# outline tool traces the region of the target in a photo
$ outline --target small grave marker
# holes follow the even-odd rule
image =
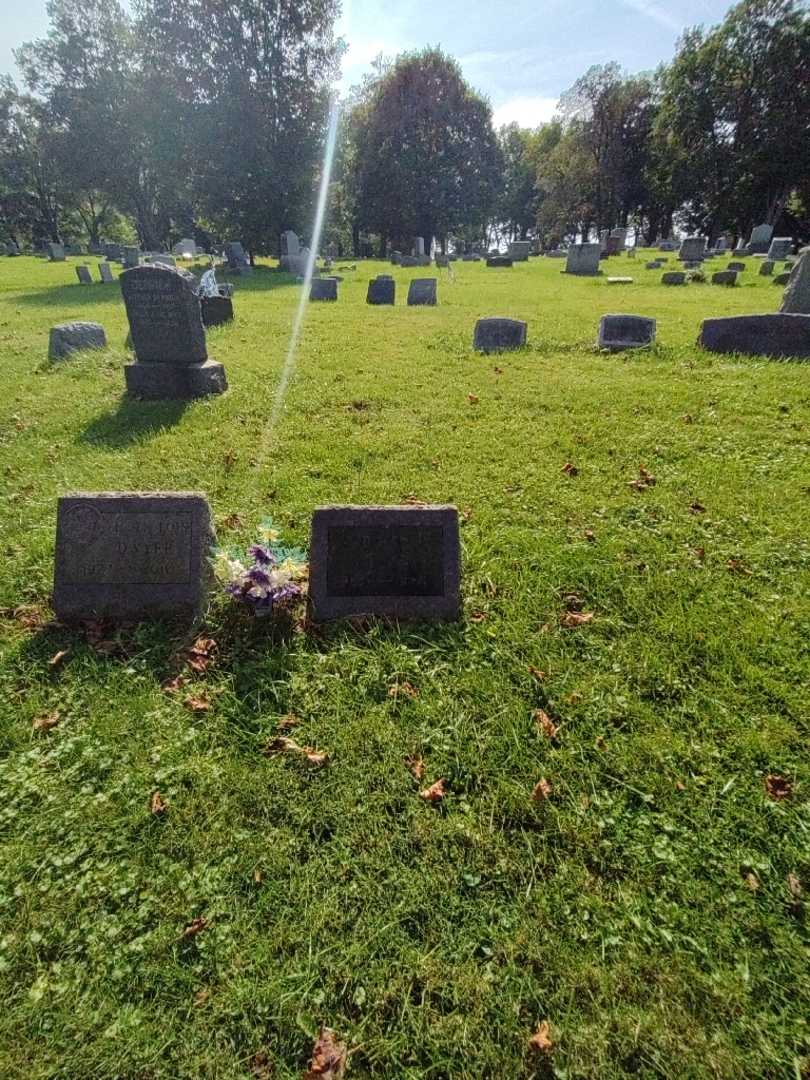
[[[49,359],[54,360],[61,360],[75,352],[85,349],[97,349],[104,348],[107,343],[104,329],[100,324],[93,322],[77,322],[55,325],[50,329],[49,342]]]
[[[527,334],[527,325],[524,321],[508,318],[501,318],[494,317],[478,319],[475,326],[473,348],[486,353],[505,351],[516,349],[526,344]]]
[[[616,314],[609,314],[601,317],[598,338],[598,346],[613,351],[646,347],[654,342],[656,333],[656,319],[636,315]]]
[[[93,281],[89,267],[83,264],[75,267],[78,280],[82,285],[92,285]]]
[[[310,301],[338,301],[337,279],[333,277],[327,277],[325,278],[314,278],[311,282],[309,297]]]
[[[371,305],[393,305],[395,302],[395,283],[392,277],[382,276],[369,281],[367,295],[367,303]]]
[[[416,278],[410,282],[407,300],[408,306],[435,306],[437,302],[437,279],[433,278]]]

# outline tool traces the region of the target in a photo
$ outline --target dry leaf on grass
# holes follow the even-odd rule
[[[652,474],[642,465],[639,468],[639,476],[628,484],[638,491],[646,490],[656,484],[656,477]]]
[[[797,875],[792,872],[790,872],[787,877],[788,890],[793,900],[797,901],[801,900],[803,893],[802,885]]]
[[[473,393],[468,393],[467,397],[470,404],[475,404],[479,403],[479,396]]]
[[[553,1050],[554,1044],[550,1036],[550,1024],[546,1019],[538,1023],[536,1031],[529,1039],[529,1046],[535,1053],[546,1055],[550,1054]]]
[[[164,800],[159,791],[152,792],[152,795],[150,801],[150,811],[152,815],[160,816],[166,813],[168,809],[168,805]]]
[[[578,475],[579,469],[574,464],[570,462],[566,462],[563,467],[561,471],[565,474],[570,477],[574,477]]]
[[[212,663],[218,648],[215,639],[199,637],[188,650],[185,656],[186,663],[197,673],[204,673]]]
[[[705,512],[706,508],[703,504],[696,500],[689,507],[690,513],[697,515]]]
[[[173,678],[164,682],[162,685],[162,690],[167,693],[174,693],[176,692],[186,685],[187,681],[186,677],[182,675],[178,675]]]
[[[537,708],[533,713],[534,719],[539,729],[550,739],[554,739],[558,733],[558,728],[548,714],[542,709]]]
[[[388,696],[395,699],[401,696],[413,699],[419,696],[418,690],[407,680],[400,683],[395,683],[390,686],[388,692]]]
[[[475,611],[470,616],[470,622],[476,623],[480,623],[487,620],[488,616],[487,613],[480,611]]]
[[[560,625],[564,628],[576,628],[590,623],[594,618],[594,612],[584,612],[568,611],[563,613],[560,619]]]
[[[59,650],[48,662],[48,663],[51,668],[55,668],[59,666],[69,654],[69,649]]]
[[[222,523],[225,529],[234,530],[240,528],[244,525],[244,521],[240,515],[234,512],[224,518]]]
[[[552,784],[545,778],[541,778],[534,787],[531,795],[532,801],[539,802],[549,799],[552,793]]]
[[[279,737],[269,741],[262,752],[267,756],[287,753],[303,757],[311,764],[318,767],[323,766],[328,760],[328,754],[307,746],[301,746],[292,739],[284,737]]]
[[[532,665],[529,665],[528,668],[530,674],[539,682],[545,681],[546,677],[546,672]]]
[[[204,695],[190,695],[184,699],[184,705],[193,712],[202,712],[210,710],[211,706],[210,700]]]
[[[35,718],[32,725],[33,730],[40,731],[45,731],[50,730],[58,724],[61,718],[59,710],[54,710],[49,713]]]
[[[282,731],[290,730],[300,724],[300,718],[291,713],[288,713],[277,722],[276,726],[277,730]]]
[[[596,535],[593,529],[588,528],[585,529],[583,534],[586,541],[591,542],[596,542]]]
[[[743,874],[743,884],[752,892],[757,892],[760,887],[760,881],[756,874],[751,871],[749,871]]]
[[[208,927],[208,920],[203,917],[197,917],[187,924],[182,933],[181,939],[191,939]]]
[[[345,1067],[347,1050],[346,1045],[338,1041],[333,1030],[326,1027],[321,1027],[318,1037],[314,1045],[309,1067],[302,1080],[339,1080],[343,1075]]]
[[[448,793],[445,788],[444,783],[444,779],[440,778],[430,786],[420,791],[419,796],[425,801],[431,803],[440,803]]]
[[[780,801],[791,796],[793,791],[793,787],[792,783],[789,779],[777,774],[768,774],[765,778],[765,786],[768,797],[775,801]]]
[[[203,988],[196,992],[193,998],[193,1002],[194,1006],[199,1007],[207,1003],[211,995],[211,990],[207,988]]]
[[[264,1051],[258,1051],[250,1057],[248,1064],[251,1076],[256,1080],[270,1080],[273,1070],[272,1062],[268,1054]]]
[[[424,775],[425,765],[421,756],[414,755],[404,758],[405,765],[417,781],[421,781]]]

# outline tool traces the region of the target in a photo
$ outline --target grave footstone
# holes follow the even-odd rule
[[[568,249],[565,273],[574,275],[591,276],[599,273],[600,247],[599,243],[584,243],[571,245]]]
[[[661,284],[669,286],[686,285],[686,276],[685,272],[679,271],[669,271],[662,274]]]
[[[78,280],[82,285],[91,285],[93,282],[89,267],[83,264],[75,267]]]
[[[97,349],[104,348],[107,344],[104,329],[100,324],[93,322],[82,322],[76,321],[51,327],[49,338],[49,358],[54,361],[63,359],[78,351],[85,349]]]
[[[120,279],[136,361],[125,367],[126,387],[131,394],[146,399],[189,399],[225,392],[227,384],[223,365],[208,358],[200,301],[193,276],[182,270],[158,265],[145,265],[122,272]]]
[[[108,262],[98,263],[99,276],[101,283],[113,283],[115,280],[110,266]]]
[[[200,296],[201,314],[204,327],[215,327],[234,320],[233,302],[230,296],[220,295],[216,296]]]
[[[435,306],[437,302],[437,279],[433,278],[416,278],[410,282],[407,299],[407,306]]]
[[[310,599],[315,620],[326,620],[363,615],[402,619],[454,620],[460,616],[460,548],[457,508],[450,506],[429,506],[363,507],[337,506],[317,508],[313,514],[310,550]]]
[[[789,282],[790,276],[790,272],[787,271],[780,273],[773,278],[773,284],[779,286],[786,286]]]
[[[766,253],[770,244],[773,233],[773,226],[768,224],[761,224],[753,228],[747,246],[741,237],[738,246],[747,248],[749,254]]]
[[[759,274],[761,276],[770,276],[773,274],[774,266],[774,261],[766,259],[760,263]]]
[[[735,286],[737,282],[738,271],[731,269],[715,272],[712,276],[712,284],[728,286]]]
[[[660,269],[663,264],[657,260],[653,260],[645,263],[645,269],[650,270],[656,270]]]
[[[47,248],[47,254],[50,262],[61,262],[66,260],[66,253],[63,245],[59,243],[48,243]]]
[[[512,267],[513,263],[512,259],[510,257],[503,255],[493,255],[486,258],[486,266],[492,268],[503,268]]]
[[[727,266],[727,270],[730,271],[743,272],[746,268],[746,264],[738,261],[731,261]]]
[[[391,278],[386,276],[382,276],[369,281],[367,295],[367,303],[371,305],[393,305],[395,302],[395,281]]]
[[[612,276],[607,278],[607,285],[628,285],[634,283],[634,278],[627,276]]]
[[[678,244],[675,240],[669,239],[665,239],[659,242],[658,247],[659,251],[672,253],[678,250]]]
[[[784,259],[792,253],[792,239],[789,237],[779,237],[773,239],[767,253],[767,258],[777,261]]]
[[[527,336],[527,322],[510,318],[489,317],[480,319],[476,323],[474,333],[473,349],[486,353],[516,350],[526,344]]]
[[[403,257],[401,252],[397,251],[393,251],[390,258],[391,265],[400,265]]]
[[[151,260],[152,264],[174,267],[177,266],[176,258],[172,255],[161,253],[151,255]]]
[[[810,254],[804,254],[792,268],[779,311],[784,313],[803,314],[810,314]]]
[[[721,353],[736,353],[788,358],[810,358],[810,315],[781,313],[746,315],[703,320],[698,344],[711,351]]]
[[[598,336],[598,346],[613,351],[646,347],[654,342],[656,333],[656,320],[652,318],[626,314],[608,314],[601,317]]]
[[[58,499],[54,585],[54,608],[58,619],[67,622],[104,618],[132,621],[156,617],[194,619],[201,611],[209,575],[208,553],[215,540],[208,503],[203,494],[159,492],[79,492]]]
[[[311,282],[309,297],[310,301],[337,301],[338,297],[337,282],[336,278],[331,277],[313,279]]]

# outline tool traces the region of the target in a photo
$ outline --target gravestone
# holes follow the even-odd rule
[[[425,255],[425,242],[423,237],[417,236],[414,241],[413,254],[418,257]]]
[[[8,256],[17,256],[21,253],[18,246],[15,241],[10,241],[7,245],[7,252]]]
[[[698,343],[710,351],[721,353],[737,353],[789,358],[810,358],[810,315],[781,313],[746,315],[704,320]]]
[[[617,227],[612,229],[609,235],[615,239],[618,238],[620,242],[619,250],[623,252],[626,246],[627,232],[628,232],[627,228],[621,227]]]
[[[682,241],[678,256],[679,259],[685,262],[700,261],[705,258],[707,240],[706,236],[688,237]]]
[[[204,495],[196,493],[124,492],[81,493],[64,496],[58,500],[54,584],[54,608],[58,619],[67,622],[105,618],[130,621],[156,617],[175,617],[191,620],[201,612],[209,574],[208,553],[215,540],[208,503]]]
[[[402,255],[400,262],[401,267],[406,268],[413,268],[418,265],[416,256]]]
[[[367,303],[373,305],[393,305],[395,302],[395,283],[392,278],[385,276],[381,276],[377,278],[369,281],[367,295]]]
[[[608,235],[606,243],[606,250],[605,252],[607,256],[614,256],[623,253],[624,247],[624,237],[612,233]]]
[[[176,256],[187,258],[192,258],[196,257],[197,251],[196,244],[194,240],[190,238],[183,238],[176,243],[172,249],[172,253]]]
[[[252,272],[252,268],[248,257],[244,250],[243,245],[237,241],[227,242],[224,251],[227,262],[228,270],[234,273],[240,274],[248,274]]]
[[[628,276],[612,276],[607,278],[607,285],[628,285],[633,283],[634,279]]]
[[[123,264],[125,268],[130,268],[137,267],[140,263],[140,249],[136,246],[124,246],[123,251]]]
[[[528,261],[531,248],[531,241],[514,241],[508,244],[508,253],[513,262]]]
[[[616,351],[644,347],[654,343],[656,332],[656,320],[652,318],[626,314],[608,314],[601,317],[598,336],[598,347]]]
[[[78,243],[71,243],[66,245],[65,246],[65,252],[67,256],[80,256],[84,254],[84,250],[82,245]]]
[[[761,262],[759,270],[759,276],[769,276],[773,274],[774,266],[774,261],[767,258]]]
[[[779,286],[786,286],[789,282],[790,276],[790,272],[786,271],[781,273],[780,273],[773,278],[773,284]]]
[[[666,239],[659,242],[658,249],[659,251],[668,252],[674,252],[678,250],[678,245],[676,241],[671,239]]]
[[[712,276],[712,284],[730,286],[735,286],[737,282],[738,271],[731,269],[715,272]]]
[[[731,271],[742,272],[746,270],[746,264],[738,261],[731,261],[727,266],[727,270]]]
[[[78,280],[82,285],[91,285],[93,282],[89,267],[83,264],[75,267]]]
[[[203,324],[206,328],[218,326],[234,320],[233,302],[230,296],[223,295],[215,296],[200,296],[201,313]]]
[[[492,255],[487,257],[486,262],[486,266],[492,268],[503,268],[512,267],[513,263],[512,259],[505,255]]]
[[[88,253],[91,255],[103,255],[104,251],[103,244],[99,241],[90,241],[88,245]]]
[[[749,256],[755,253],[749,247],[741,237],[737,243],[736,247],[734,249],[734,253],[743,256]],[[764,250],[760,253],[765,254]],[[767,251],[767,244],[765,249]]]
[[[327,620],[362,615],[375,615],[395,619],[457,620],[460,613],[460,552],[458,514],[454,506],[426,506],[366,507],[336,506],[317,508],[313,515],[309,557],[310,575],[309,595],[315,620]]]
[[[686,273],[679,271],[669,271],[671,272],[666,272],[662,275],[661,282],[664,285],[673,286],[686,284]]]
[[[653,260],[645,263],[645,269],[650,270],[656,270],[660,269],[663,264],[660,260]]]
[[[729,239],[724,235],[718,238],[715,245],[715,250],[719,253],[723,253],[727,251],[729,247]]]
[[[104,329],[100,324],[93,322],[80,322],[76,321],[51,327],[49,338],[49,358],[54,361],[66,358],[73,353],[85,349],[97,349],[104,348],[107,344]]]
[[[599,231],[599,239],[600,253],[607,254],[608,248],[607,240],[610,234],[609,230],[605,229]]]
[[[122,272],[120,281],[137,362],[125,366],[126,387],[130,393],[142,398],[184,400],[225,392],[227,384],[223,365],[208,358],[199,297],[196,293],[196,281],[188,272],[158,265],[144,265]]]
[[[688,260],[683,263],[685,269],[689,270],[694,269],[700,269],[703,264],[703,260]]]
[[[484,353],[507,351],[519,348],[526,344],[527,336],[527,325],[524,321],[508,318],[491,317],[479,319],[475,324],[473,348]]]
[[[310,301],[337,301],[338,297],[337,282],[336,278],[331,277],[313,279],[311,283],[309,297]]]
[[[123,250],[121,245],[114,243],[105,243],[105,258],[109,261],[118,261],[122,258]]]
[[[113,283],[115,280],[109,262],[98,263],[99,276],[102,283]]]
[[[564,273],[585,276],[590,276],[599,274],[600,248],[599,243],[583,243],[571,245],[568,249],[566,267]]]
[[[433,278],[415,278],[410,283],[407,298],[407,306],[435,306],[437,302],[437,279]]]
[[[49,261],[56,262],[66,261],[66,256],[64,246],[59,243],[48,243],[47,250]]]
[[[171,255],[163,253],[158,253],[151,256],[151,263],[154,264],[172,267],[176,267],[177,263],[175,257]]]
[[[780,308],[782,313],[805,314],[810,315],[810,254],[804,254],[792,268]]]
[[[417,267],[429,267],[431,264],[431,257],[427,254],[423,254],[415,256],[416,262]]]
[[[398,251],[393,251],[391,255],[390,261],[392,265],[400,265],[402,260],[402,253]]]
[[[773,234],[773,226],[768,224],[761,224],[753,228],[747,245],[740,238],[739,245],[747,248],[750,254],[763,253],[767,253]]]
[[[449,268],[449,256],[437,253],[434,260],[437,268]]]
[[[464,262],[477,262],[481,260],[481,258],[478,254],[471,252],[466,252],[462,254],[461,259]]]
[[[790,255],[792,251],[792,239],[789,237],[779,237],[773,239],[767,253],[767,257],[775,261],[784,259]]]

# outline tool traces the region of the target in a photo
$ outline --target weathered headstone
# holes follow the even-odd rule
[[[654,342],[656,333],[656,320],[648,317],[624,314],[609,314],[601,317],[598,336],[598,346],[613,351],[620,351],[648,346]]]
[[[104,329],[100,324],[93,322],[80,322],[76,321],[51,327],[49,338],[49,359],[54,360],[61,360],[75,352],[85,349],[97,349],[104,348],[107,344]]]
[[[735,286],[737,282],[738,271],[731,269],[715,272],[712,276],[712,284],[728,286]]]
[[[790,271],[785,271],[778,274],[773,278],[773,284],[779,286],[785,286],[789,283],[790,275]]]
[[[449,268],[449,256],[438,253],[435,256],[434,261],[437,268]]]
[[[310,301],[337,301],[338,297],[337,280],[333,277],[327,277],[323,278],[316,278],[311,281],[310,292],[309,297]]]
[[[414,268],[418,265],[416,256],[402,255],[400,261],[400,265],[404,268]]]
[[[108,262],[98,263],[99,276],[101,283],[113,283],[115,280],[110,266]]]
[[[774,264],[773,260],[765,259],[760,263],[759,274],[761,276],[769,276],[773,274]]]
[[[395,283],[392,278],[385,276],[381,276],[369,281],[367,295],[367,303],[371,305],[393,305],[395,302]]]
[[[476,322],[474,333],[473,349],[486,353],[507,351],[519,348],[526,344],[527,336],[527,325],[524,321],[508,318],[489,317],[480,319]]]
[[[68,622],[104,618],[129,621],[155,617],[175,617],[191,620],[200,613],[209,575],[208,552],[215,540],[207,499],[199,493],[81,493],[64,496],[58,500],[54,584],[54,608],[58,619]]]
[[[792,239],[789,237],[779,237],[773,239],[767,253],[767,257],[775,261],[784,259],[792,253]]]
[[[663,285],[674,286],[686,284],[686,274],[681,271],[669,271],[662,274],[661,282]]]
[[[460,614],[460,548],[457,508],[450,506],[361,507],[337,506],[317,508],[313,515],[309,558],[310,574],[309,596],[316,621],[363,615],[405,619],[453,620]]]
[[[805,314],[810,315],[810,254],[804,254],[792,268],[780,308],[782,313]]]
[[[503,255],[492,255],[487,257],[486,262],[486,266],[492,268],[501,268],[512,267],[513,263],[512,259],[510,257]]]
[[[528,261],[531,245],[531,241],[514,241],[508,244],[508,253],[514,262]]]
[[[600,248],[599,243],[583,243],[571,245],[568,249],[565,273],[570,274],[587,276],[599,274]]]
[[[607,254],[608,248],[607,240],[610,234],[609,230],[605,229],[599,231],[599,237],[600,253]]]
[[[615,235],[612,233],[607,236],[605,253],[609,256],[615,256],[623,253],[624,249],[624,238],[620,235]]]
[[[746,268],[746,264],[738,261],[730,261],[727,266],[727,270],[732,271],[739,272],[743,272]]]
[[[617,227],[612,229],[609,235],[615,239],[619,239],[620,243],[619,248],[620,253],[625,251],[627,235],[628,230],[624,227]]]
[[[203,324],[206,328],[218,326],[234,320],[233,302],[230,296],[219,295],[217,296],[200,296],[201,313]]]
[[[91,285],[93,282],[89,267],[84,264],[75,267],[78,280],[82,285]]]
[[[125,268],[130,268],[137,267],[140,263],[140,249],[136,246],[124,246],[123,251],[123,264]]]
[[[171,267],[176,267],[177,264],[175,256],[164,253],[159,253],[151,255],[151,263],[153,264]]]
[[[663,264],[660,260],[650,260],[645,265],[645,269],[650,270],[656,270],[660,269]]]
[[[423,237],[417,236],[414,241],[413,254],[418,257],[425,255],[425,242]]]
[[[52,243],[47,244],[47,252],[49,261],[57,262],[65,261],[66,255],[64,246],[60,243]]]
[[[682,241],[678,257],[682,261],[687,262],[704,260],[707,244],[707,238],[704,236],[688,237]]]
[[[172,249],[172,254],[185,258],[192,258],[196,257],[197,249],[195,241],[190,238],[183,238],[174,245]]]
[[[243,245],[237,241],[226,242],[224,251],[228,266],[229,271],[239,274],[248,274],[252,272],[252,268],[248,257],[244,250]]]
[[[126,387],[131,394],[148,399],[188,399],[225,392],[227,384],[223,365],[208,358],[200,304],[194,278],[184,270],[156,265],[144,265],[123,272],[119,278],[128,318],[136,362],[125,367]]]
[[[123,250],[122,246],[116,243],[109,243],[109,242],[104,245],[104,250],[105,258],[109,261],[119,261],[122,257]]]
[[[674,252],[678,250],[678,244],[675,240],[669,239],[664,239],[658,243],[658,250],[665,252]]]
[[[739,245],[747,248],[750,254],[763,253],[767,252],[773,235],[773,226],[768,224],[761,224],[753,228],[747,246],[740,237]]]
[[[435,306],[437,302],[437,279],[433,278],[415,278],[410,282],[407,299],[407,306]]]
[[[397,251],[393,251],[391,255],[390,261],[392,265],[400,265],[403,257],[401,252]]]
[[[746,315],[704,320],[698,344],[713,352],[793,358],[810,358],[810,315],[781,313]]]
[[[7,254],[10,256],[18,256],[20,253],[19,247],[15,241],[9,241],[7,245]]]

